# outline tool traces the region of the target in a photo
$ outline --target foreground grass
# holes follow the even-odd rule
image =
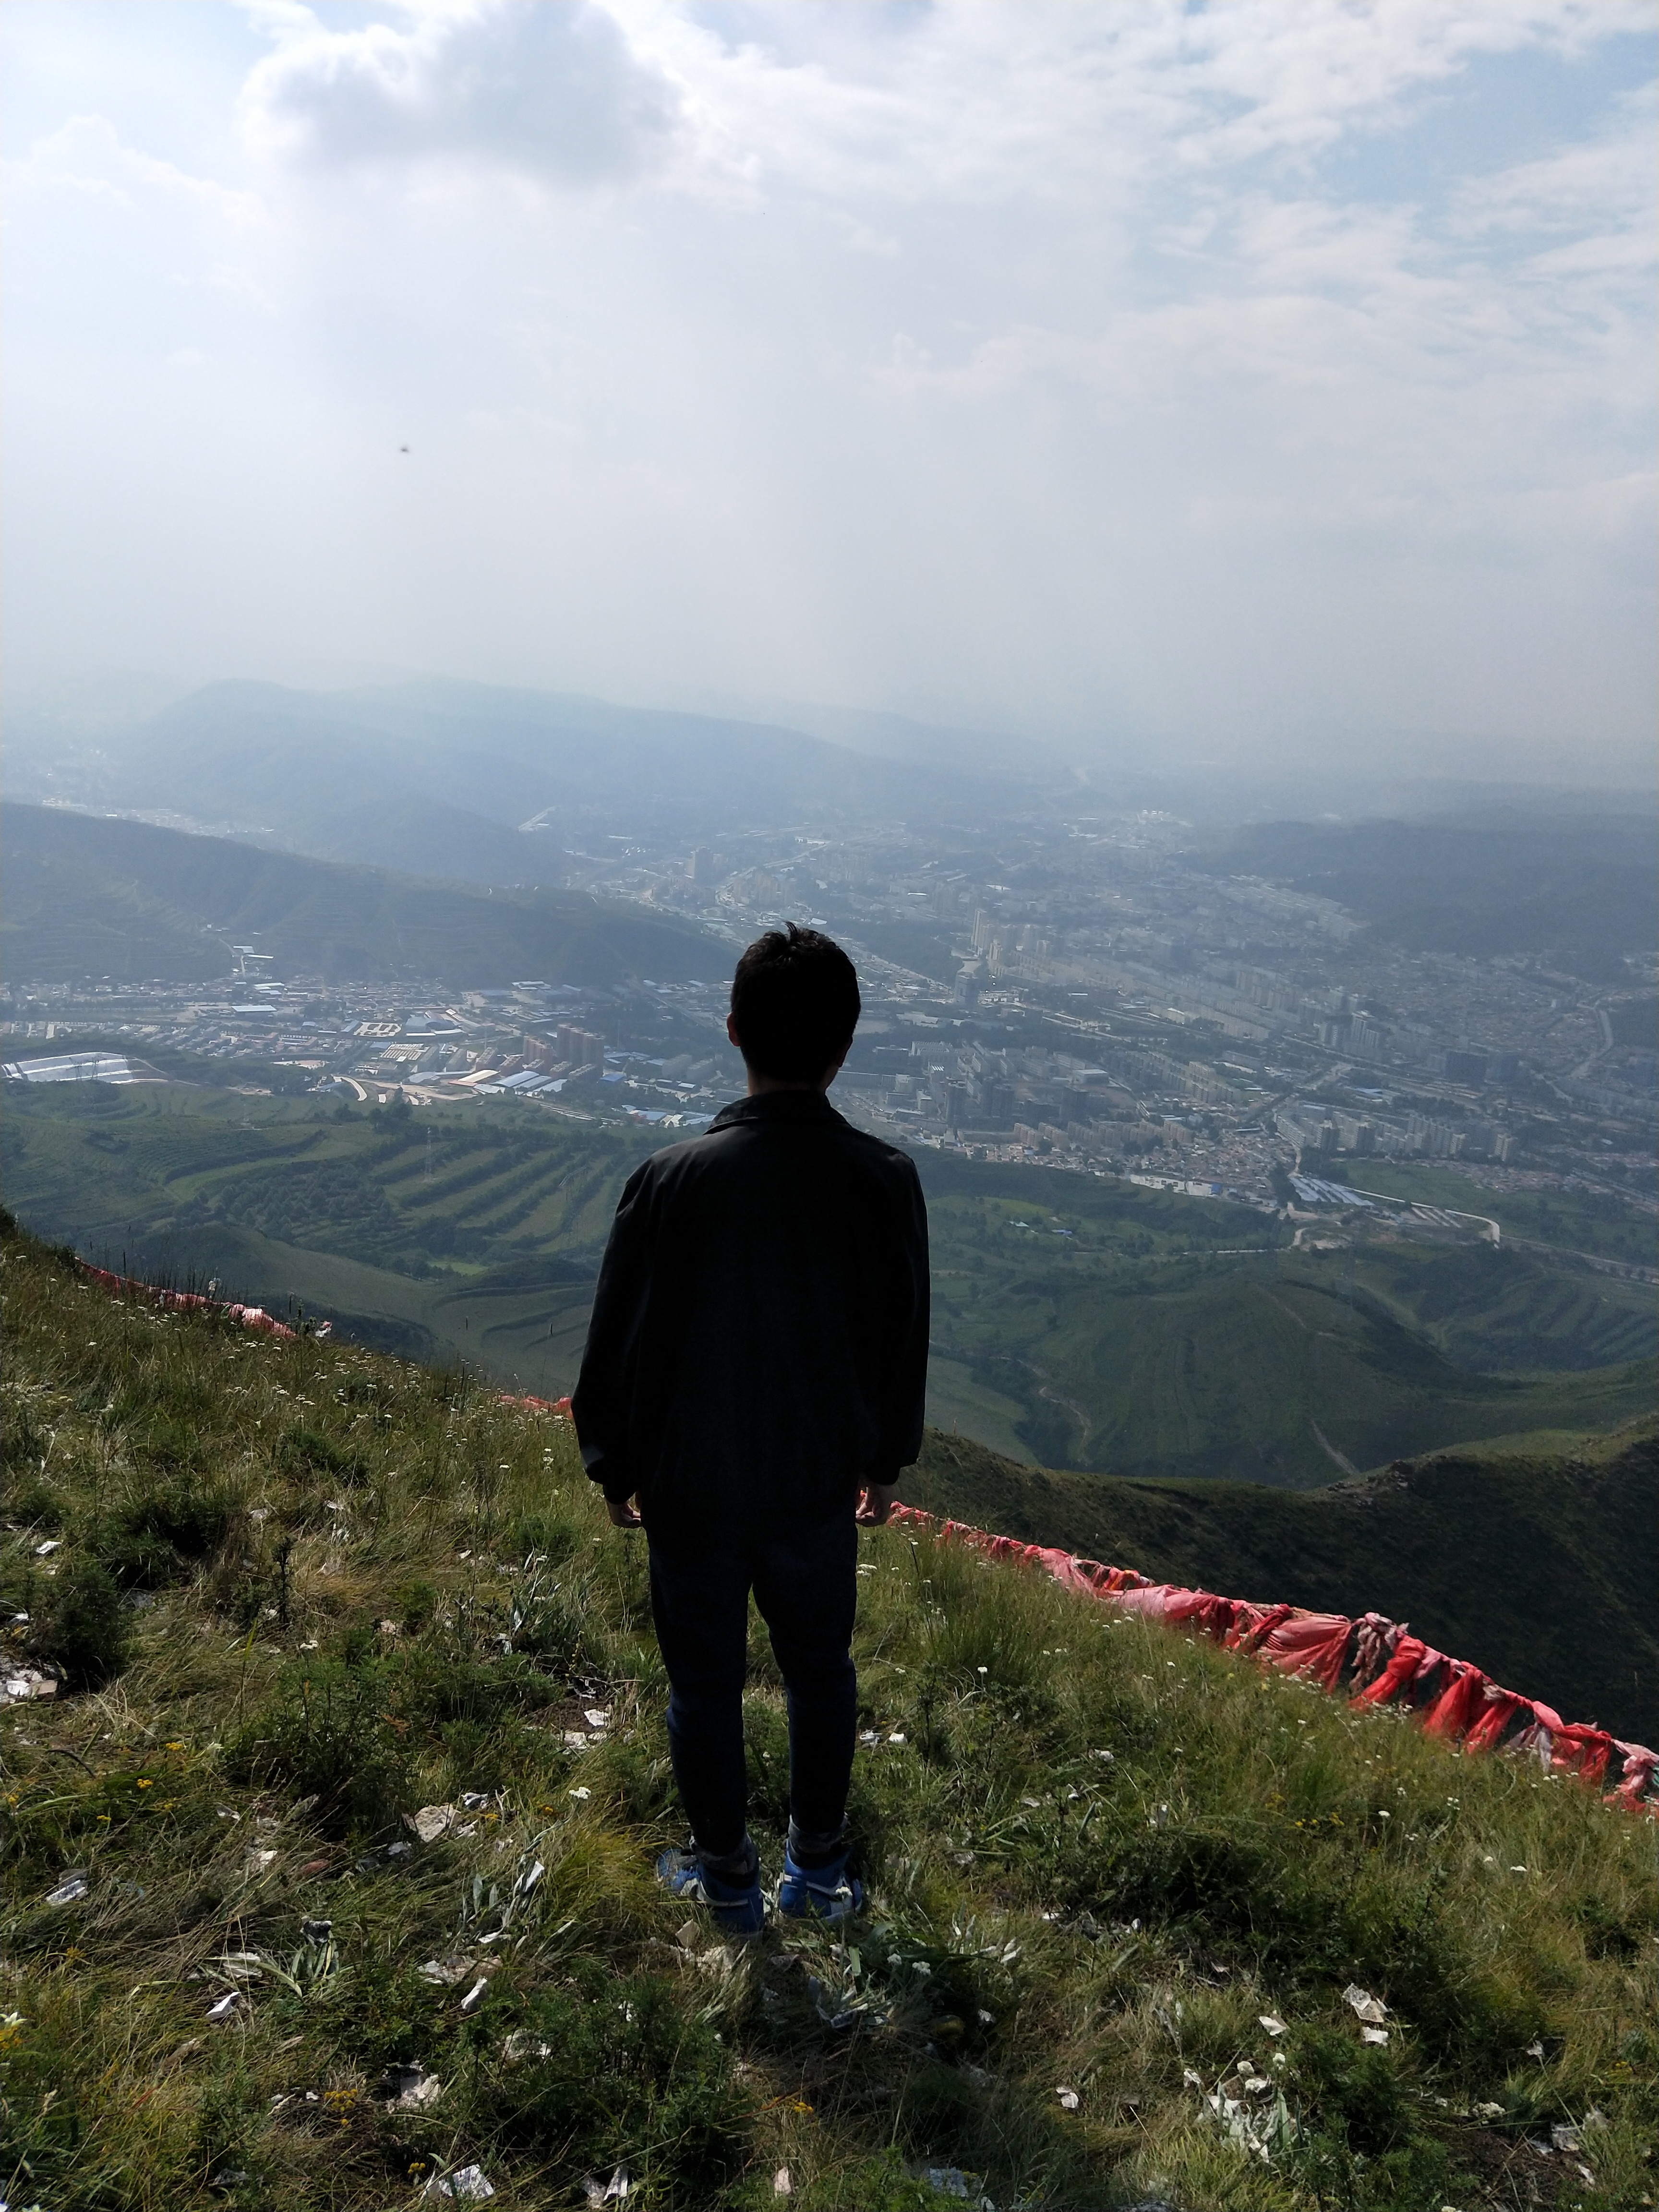
[[[630,2207],[774,2204],[848,2209],[945,2203],[925,2172],[957,2167],[997,2206],[1252,2208],[1649,2203],[1659,2117],[1659,1887],[1653,1827],[1510,1760],[1467,1761],[1389,1714],[1366,1714],[963,1553],[887,1530],[865,1539],[859,1647],[864,1715],[853,1808],[871,1908],[844,1939],[792,1928],[737,1954],[649,1881],[654,1850],[678,1838],[640,1542],[605,1525],[564,1425],[447,1375],[307,1338],[283,1343],[106,1298],[41,1248],[9,1235],[0,1249],[6,1353],[4,1595],[13,1662],[62,1668],[63,1692],[0,1717],[4,1810],[0,1984],[0,2192],[15,2208],[388,2207],[480,2166],[502,2208],[579,2206],[625,2166]],[[760,1638],[749,1705],[756,1836],[775,1876],[787,1803],[780,1685]],[[1389,2041],[1367,2045],[1342,1990],[1355,1983],[1387,2002]]]

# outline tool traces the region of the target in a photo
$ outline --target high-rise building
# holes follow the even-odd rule
[[[559,1059],[567,1064],[578,1066],[603,1062],[605,1048],[603,1037],[594,1033],[569,1024],[561,1024],[556,1030],[555,1041]]]

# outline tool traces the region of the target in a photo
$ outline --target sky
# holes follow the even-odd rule
[[[0,13],[0,157],[4,157],[3,650],[13,684],[52,687],[106,669],[319,683],[416,670],[667,704],[793,700],[905,714],[1100,755],[1611,782],[1651,780],[1655,671],[1656,12],[1648,0],[446,0],[307,7],[295,0],[8,0]]]

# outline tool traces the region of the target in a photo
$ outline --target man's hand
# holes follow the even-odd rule
[[[896,1482],[890,1485],[872,1484],[864,1489],[855,1516],[857,1522],[864,1526],[879,1526],[886,1522],[897,1499],[900,1485]]]
[[[607,1498],[605,1501],[607,1514],[612,1525],[621,1528],[634,1528],[642,1525],[641,1516],[635,1508],[632,1499],[618,1500]]]

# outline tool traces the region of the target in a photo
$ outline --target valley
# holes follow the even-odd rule
[[[1510,1250],[1427,1230],[1421,1243],[1394,1232],[1335,1252],[1298,1249],[1285,1223],[1256,1210],[1042,1167],[971,1162],[924,1150],[915,1155],[929,1200],[934,1289],[930,1419],[1008,1455],[1054,1468],[1316,1488],[1389,1460],[1476,1437],[1539,1431],[1607,1431],[1653,1406],[1656,1324],[1648,1285],[1595,1273],[1569,1251]],[[102,1264],[154,1279],[209,1280],[282,1311],[293,1303],[362,1340],[432,1360],[463,1360],[511,1388],[555,1397],[574,1383],[598,1261],[622,1182],[644,1152],[683,1133],[504,1098],[366,1108],[337,1095],[264,1096],[223,1066],[179,1057],[166,1083],[10,1085],[0,1194],[22,1220]]]

